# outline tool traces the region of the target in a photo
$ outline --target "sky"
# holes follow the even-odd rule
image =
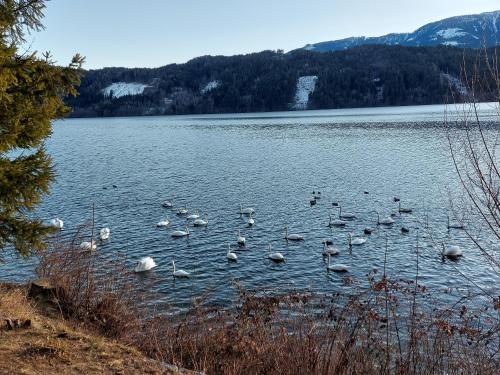
[[[49,0],[47,4],[44,21],[45,30],[29,35],[24,49],[41,52],[50,51],[57,62],[65,66],[76,52],[86,56],[85,68],[90,69],[113,66],[136,67],[156,67],[172,63],[183,63],[195,57],[205,55],[231,55],[278,49],[291,50],[308,44],[354,36],[378,36],[393,32],[410,32],[427,23],[452,16],[500,10],[500,0],[204,0]]]

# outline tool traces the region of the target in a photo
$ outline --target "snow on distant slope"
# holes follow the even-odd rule
[[[307,109],[310,94],[314,91],[316,83],[318,76],[303,76],[298,79],[296,88],[295,101],[293,108],[296,109]]]
[[[466,86],[464,85],[460,79],[449,74],[443,73],[442,72],[442,77],[446,79],[448,83],[458,94],[463,95],[467,95],[468,91]]]
[[[214,80],[209,82],[201,89],[201,93],[204,94],[213,90],[219,87],[220,85],[220,81]]]
[[[467,35],[468,33],[463,31],[459,28],[447,28],[449,29],[440,30],[436,32],[436,36],[437,35],[445,39],[451,39],[453,38]]]
[[[102,90],[103,94],[106,96],[112,95],[113,98],[118,98],[129,95],[137,95],[142,94],[145,88],[150,86],[142,83],[118,82],[117,82],[113,83]]]

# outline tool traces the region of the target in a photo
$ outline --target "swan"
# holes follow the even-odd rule
[[[249,215],[254,213],[255,211],[254,209],[250,207],[246,208],[243,208],[240,203],[240,211],[239,209],[240,215],[244,214]]]
[[[168,208],[172,208],[173,206],[173,205],[170,201],[166,200],[168,201],[164,201],[162,204],[163,207]]]
[[[229,261],[237,261],[237,254],[233,252],[231,252],[231,248],[229,242],[228,244],[228,251],[226,256]]]
[[[344,264],[339,263],[335,264],[331,264],[330,261],[330,255],[328,255],[328,259],[327,268],[328,271],[341,272],[348,272],[348,266]]]
[[[338,255],[340,251],[338,249],[328,245],[325,242],[322,254],[325,256]]]
[[[200,217],[198,209],[196,209],[194,214],[191,214],[186,217],[186,219],[193,220],[199,219]]]
[[[237,237],[237,243],[240,245],[245,245],[246,243],[246,238],[242,236],[241,237],[240,231],[238,228]]]
[[[157,266],[157,265],[151,257],[142,257],[138,262],[134,270],[136,273],[148,271]]]
[[[188,210],[185,208],[181,208],[177,211],[177,215],[186,215],[188,214]]]
[[[255,222],[252,216],[252,213],[249,214],[249,218],[247,222],[247,223],[249,226],[253,226]]]
[[[347,222],[339,219],[332,220],[332,217],[330,213],[329,218],[329,222],[328,227],[332,227],[334,226],[339,227],[344,226],[348,223]]]
[[[349,234],[349,247],[361,245],[367,242],[365,238],[361,238],[357,237],[358,238],[353,238],[351,234]]]
[[[157,223],[157,227],[165,227],[169,225],[170,223],[169,218],[168,220],[168,216],[166,219],[162,220]]]
[[[62,220],[58,218],[55,218],[50,220],[49,225],[52,227],[60,230],[63,229],[64,224]]]
[[[288,226],[285,226],[285,237],[284,237],[288,242],[288,240],[293,241],[300,241],[304,240],[304,237],[302,235],[296,234],[288,234]]]
[[[346,213],[342,214],[342,208],[339,204],[339,219],[352,219],[356,218],[355,214],[351,213]]]
[[[381,219],[380,218],[379,212],[375,212],[377,213],[377,225],[390,225],[394,224],[395,220],[390,217],[386,217]]]
[[[365,233],[363,234],[369,235],[373,232],[373,228],[369,227],[365,227],[363,231]]]
[[[189,236],[189,229],[186,225],[185,230],[186,231],[182,231],[178,230],[173,232],[171,236],[174,237],[185,237]]]
[[[187,278],[191,275],[189,273],[183,270],[176,270],[175,261],[172,260],[173,269],[173,273],[172,273],[174,277],[181,278]]]
[[[412,213],[412,209],[411,208],[407,208],[401,207],[401,203],[399,200],[398,207],[398,211],[401,213]]]
[[[465,229],[465,225],[463,223],[455,222],[450,223],[449,216],[447,216],[447,229]]]
[[[105,227],[101,229],[99,235],[101,240],[107,240],[109,238],[110,234],[110,229],[106,227]]]
[[[280,262],[284,261],[284,257],[281,253],[277,252],[272,252],[272,248],[270,243],[269,245],[269,251],[268,258],[276,262]]]
[[[94,239],[90,240],[92,241],[84,241],[80,244],[80,248],[83,250],[90,251],[96,250],[97,246],[96,247],[96,243]]]
[[[208,224],[208,216],[209,215],[205,214],[205,219],[197,218],[199,219],[194,220],[193,224],[195,225],[193,226],[207,226]]]
[[[451,245],[447,247],[446,248],[443,242],[442,244],[442,248],[443,248],[442,252],[442,256],[445,257],[452,258],[450,259],[455,259],[462,256],[463,255],[463,251],[462,250],[459,246],[455,245]]]

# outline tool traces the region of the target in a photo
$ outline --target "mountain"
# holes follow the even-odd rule
[[[245,55],[229,56],[205,56],[194,59],[184,64],[173,64],[153,69],[139,68],[108,68],[88,71],[83,78],[78,97],[67,99],[67,104],[74,108],[73,117],[184,114],[279,111],[298,109],[318,109],[379,106],[434,104],[444,103],[451,90],[458,94],[464,93],[465,89],[459,80],[461,63],[472,67],[478,51],[445,46],[412,48],[400,46],[367,45],[336,52],[320,53],[303,50],[297,50],[286,54],[281,51],[267,51]]]
[[[306,45],[303,49],[316,52],[339,51],[363,45],[398,45],[411,47],[444,45],[465,48],[493,47],[500,43],[500,11],[495,11],[473,15],[458,16],[431,23],[421,27],[412,33],[393,33],[378,37],[355,37]]]

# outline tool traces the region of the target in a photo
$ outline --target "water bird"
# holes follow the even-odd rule
[[[170,223],[169,218],[168,220],[168,216],[166,219],[162,220],[157,223],[157,227],[165,227],[169,225]]]
[[[394,202],[399,202],[400,200],[400,198],[395,196],[394,199],[393,197]]]
[[[268,258],[276,262],[280,262],[284,261],[284,256],[279,252],[272,252],[272,248],[270,243],[268,250],[269,248]]]
[[[369,235],[373,232],[373,228],[369,227],[365,227],[363,230],[363,233],[367,235]]]
[[[188,214],[188,210],[185,208],[179,208],[179,209],[176,214],[180,216],[182,215],[186,215]]]
[[[105,227],[101,229],[99,235],[101,240],[107,240],[109,238],[110,234],[110,229],[106,227]]]
[[[243,208],[240,203],[240,215],[244,215],[242,214],[248,215],[252,214],[256,211],[251,207]]]
[[[300,241],[304,240],[304,237],[302,235],[296,234],[288,234],[288,226],[285,226],[285,237],[284,237],[288,242],[288,240],[293,241]]]
[[[398,211],[401,213],[412,213],[412,209],[411,208],[407,208],[401,207],[401,203],[399,200],[398,207]]]
[[[316,204],[317,203],[315,198],[311,198],[310,201],[310,205],[312,206]]]
[[[157,266],[157,265],[152,258],[148,256],[149,257],[144,257],[139,260],[134,270],[136,273],[148,271]]]
[[[329,255],[328,255],[328,259],[327,268],[328,271],[341,272],[348,272],[348,266],[344,264],[339,263],[335,264],[331,264],[330,260],[331,256]]]
[[[367,241],[365,238],[361,238],[357,237],[353,238],[351,234],[349,234],[349,247],[362,245],[363,244]]]
[[[173,271],[172,273],[174,277],[181,278],[188,278],[190,275],[191,274],[183,270],[176,270],[175,262],[176,261],[172,260]]]
[[[62,220],[58,218],[55,218],[50,220],[49,225],[54,228],[61,230],[63,229],[64,224]]]
[[[84,241],[80,244],[80,248],[83,250],[87,251],[91,251],[96,250],[97,246],[95,240],[93,239],[90,241]]]
[[[322,241],[322,243],[328,245],[328,246],[333,245],[333,241],[330,239],[326,239]]]
[[[339,219],[352,219],[356,218],[355,214],[351,213],[346,213],[342,214],[342,206],[339,205]]]
[[[233,252],[231,252],[231,248],[229,242],[228,244],[228,251],[226,256],[229,261],[237,261],[237,254]]]
[[[242,236],[241,237],[240,230],[241,229],[238,229],[237,236],[237,243],[242,246],[246,244],[246,238]]]
[[[253,226],[255,222],[252,216],[252,213],[249,214],[249,218],[247,222],[247,223],[249,226]]]
[[[338,202],[332,202],[332,206],[337,207],[339,206]]]
[[[380,219],[380,215],[378,211],[376,211],[377,215],[377,225],[390,225],[394,224],[395,221],[391,217],[387,217]]]
[[[459,246],[455,245],[450,245],[446,247],[443,242],[442,244],[442,254],[443,258],[446,257],[452,259],[457,259],[457,258],[462,256],[463,255],[463,251],[462,250]]]
[[[319,191],[318,190],[317,194],[312,193],[314,194],[314,199],[321,199],[321,192]]]
[[[324,245],[322,254],[325,256],[329,256],[338,255],[340,252],[337,248],[330,246],[325,243]]]
[[[401,232],[404,233],[409,233],[410,231],[411,230],[407,227],[403,226],[402,228],[401,226]]]
[[[114,184],[112,186],[113,188],[117,188],[118,186]]]
[[[364,191],[364,194],[369,194],[369,192],[368,191]]]
[[[185,231],[178,230],[173,232],[171,236],[174,237],[185,237],[189,236],[189,229],[186,225],[185,230]]]
[[[447,229],[465,229],[465,225],[463,223],[455,222],[450,222],[449,216],[447,216]]]
[[[332,216],[330,213],[329,218],[329,222],[328,227],[341,227],[346,226],[347,222],[339,219],[336,219],[332,220]]]
[[[207,226],[208,224],[208,214],[205,214],[205,219],[198,218],[194,220],[193,225],[196,226]]]
[[[195,213],[191,214],[186,217],[186,219],[191,220],[195,220],[200,218],[199,211],[197,208],[195,211]]]
[[[162,206],[166,208],[172,208],[173,206],[173,204],[169,201],[168,200],[163,202],[162,201]]]

